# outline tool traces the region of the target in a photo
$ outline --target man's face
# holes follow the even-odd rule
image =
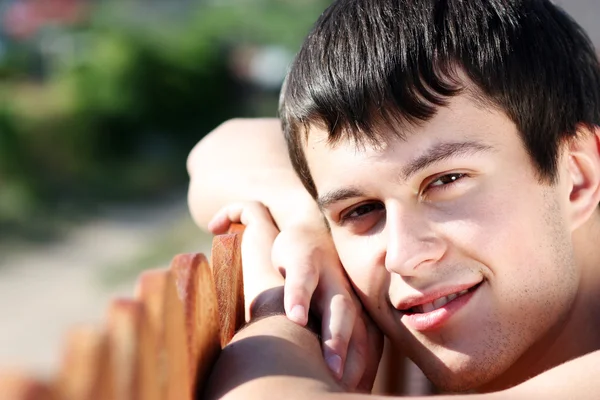
[[[579,277],[575,264],[565,210],[569,200],[564,186],[541,183],[513,123],[501,112],[479,107],[465,96],[458,96],[423,126],[404,132],[406,140],[392,139],[385,145],[375,148],[346,142],[330,146],[325,132],[312,128],[305,151],[308,163],[341,260],[364,305],[385,334],[401,346],[435,384],[449,390],[464,390],[478,387],[497,378],[529,350],[543,341],[565,320],[576,296]]]

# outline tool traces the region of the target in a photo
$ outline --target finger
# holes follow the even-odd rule
[[[286,268],[286,276],[284,288],[284,306],[289,319],[303,326],[308,322],[308,313],[312,296],[317,286],[319,273],[317,269],[314,265],[304,264]]]
[[[348,292],[341,291],[325,297],[326,302],[321,304],[329,304],[322,314],[323,316],[322,334],[323,344],[323,354],[326,362],[339,380],[342,376],[346,362],[348,349],[357,316],[357,311],[353,301]]]
[[[271,288],[283,286],[283,277],[272,268],[271,261],[272,247],[275,239],[279,233],[273,222],[267,209],[261,203],[242,203],[228,206],[223,212],[231,222],[241,222],[246,226],[241,243],[241,251],[243,259],[244,294],[246,301],[246,318],[250,317],[250,309],[254,300],[261,293]]]
[[[224,207],[216,213],[208,224],[209,231],[215,235],[223,234],[227,232],[232,222],[240,222],[238,221],[233,221],[229,218],[229,214],[228,207]]]
[[[303,247],[299,245],[298,238],[288,231],[283,231],[278,235],[273,246],[272,257],[272,264],[279,272],[284,274],[285,278],[284,297],[284,308],[289,319],[303,326],[308,322],[308,311],[310,307],[310,302],[319,280],[319,270],[315,260],[311,252],[307,253],[303,251]]]
[[[372,391],[383,351],[383,335],[379,329],[365,312],[363,310],[361,319],[364,323],[366,330],[367,337],[364,342],[367,346],[365,350],[366,363],[362,377],[356,388],[357,391],[368,393]]]
[[[272,228],[279,232],[276,228],[276,225],[267,207],[259,202],[248,202],[246,203],[236,204],[231,207],[229,214],[230,220],[236,222],[240,222],[245,225],[256,225],[262,227],[267,227]]]
[[[352,337],[350,341],[345,366],[341,380],[341,384],[347,389],[353,391],[358,388],[361,383],[366,384],[362,382],[365,375],[365,371],[367,367],[368,351],[368,345],[367,330],[362,319],[357,318],[352,333]]]
[[[276,226],[268,209],[262,203],[256,202],[245,202],[241,203],[235,203],[224,207],[218,211],[208,225],[209,230],[214,234],[219,234],[226,233],[232,223],[239,222],[247,226],[257,224],[271,228]]]

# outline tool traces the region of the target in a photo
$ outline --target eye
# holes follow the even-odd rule
[[[448,185],[453,183],[466,176],[466,174],[462,173],[450,173],[452,174],[447,174],[440,176],[434,180],[430,182],[427,186],[427,188],[435,188]]]
[[[441,175],[435,176],[430,180],[425,182],[424,188],[420,195],[423,200],[444,200],[459,194],[462,192],[453,189],[465,186],[460,184],[462,179],[470,176],[470,174],[454,172],[456,173],[446,173]]]
[[[381,203],[374,202],[370,203],[365,203],[353,208],[346,212],[341,214],[340,219],[340,224],[345,222],[359,219],[366,216],[371,213],[379,211],[384,210],[384,205]]]

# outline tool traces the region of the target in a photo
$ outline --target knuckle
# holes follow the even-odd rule
[[[342,336],[337,332],[332,332],[331,337],[323,343],[324,345],[340,356],[343,356],[344,354],[348,355],[349,346],[349,339]]]
[[[319,272],[317,268],[312,264],[301,264],[296,267],[296,271],[302,282],[314,282],[318,281],[319,276]]]
[[[310,290],[303,285],[293,284],[288,284],[286,279],[285,287],[285,291],[288,298],[291,302],[303,301],[310,297]]]
[[[343,333],[348,333],[346,332],[335,332],[332,336],[336,346],[340,351],[340,352],[343,350],[347,351],[351,340],[351,337]]]
[[[335,309],[345,313],[351,313],[353,318],[356,314],[356,307],[351,297],[345,294],[337,294],[332,297],[331,302],[331,306]]]

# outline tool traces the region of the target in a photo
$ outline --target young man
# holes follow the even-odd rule
[[[370,386],[380,350],[378,332],[371,322],[409,355],[436,385],[448,391],[479,391],[479,397],[593,398],[600,389],[597,377],[600,360],[600,135],[600,67],[593,48],[579,26],[547,0],[430,1],[396,0],[338,0],[321,16],[293,64],[282,93],[281,119],[295,177],[281,151],[284,146],[273,121],[256,122],[254,128],[266,141],[232,132],[240,128],[230,124],[206,138],[190,156],[190,206],[197,221],[204,225],[217,208],[234,201],[215,216],[208,229],[219,232],[238,219],[248,226],[243,245],[248,299],[254,299],[253,312],[261,318],[242,330],[221,357],[212,384],[212,396],[275,398],[338,397],[331,393]],[[343,385],[326,372],[318,340],[309,330],[273,314],[282,311],[281,285],[285,285],[285,309],[289,317],[304,326],[309,302],[322,318],[325,361]],[[206,153],[222,155],[250,148],[230,140],[233,134],[238,141],[253,140],[252,154],[228,155],[238,163],[199,177],[198,171],[213,163]],[[331,239],[360,304],[352,302],[352,293],[330,245]],[[210,200],[205,193],[224,179],[232,184]],[[285,270],[286,282],[270,265]]]

